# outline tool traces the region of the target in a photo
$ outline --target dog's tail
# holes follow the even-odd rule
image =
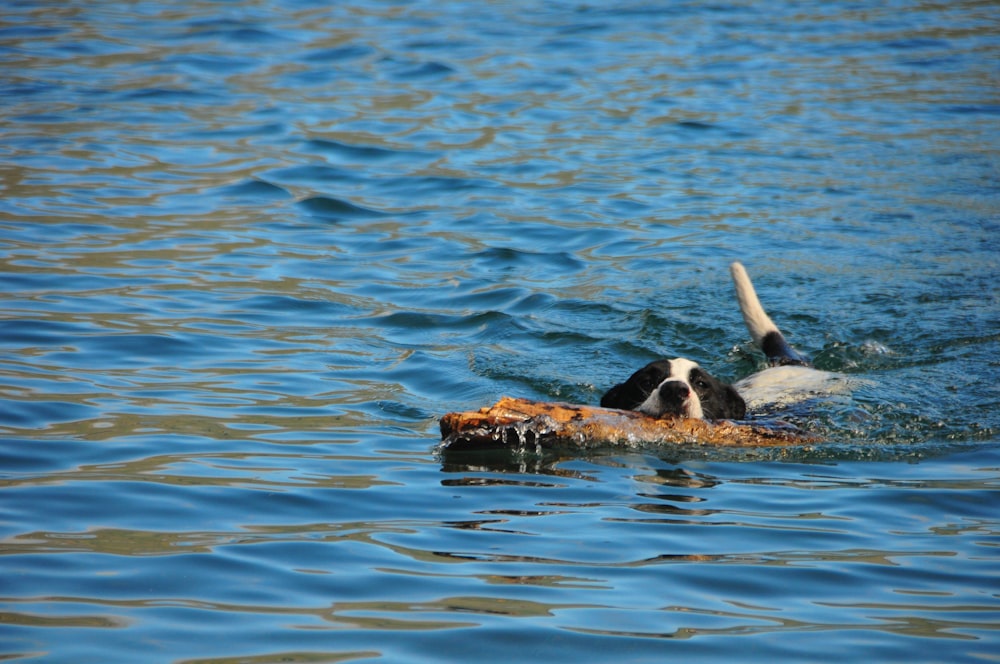
[[[764,352],[772,366],[781,365],[809,365],[809,359],[797,351],[789,345],[778,328],[765,311],[760,303],[746,270],[740,262],[733,262],[730,267],[738,301],[746,326],[757,346]]]

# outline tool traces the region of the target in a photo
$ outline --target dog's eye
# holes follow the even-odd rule
[[[709,384],[703,379],[696,379],[694,382],[695,387],[699,390],[709,390]]]

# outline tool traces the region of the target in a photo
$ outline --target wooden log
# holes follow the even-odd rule
[[[760,447],[802,445],[820,442],[817,438],[786,425],[771,425],[676,418],[657,419],[637,412],[600,408],[591,406],[503,397],[495,405],[475,411],[448,413],[441,418],[442,448],[449,451],[507,449],[523,452],[539,452],[548,448],[586,448],[691,445],[735,447]]]

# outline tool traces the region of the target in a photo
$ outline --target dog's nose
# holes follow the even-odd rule
[[[680,381],[669,381],[662,383],[659,389],[661,399],[668,403],[680,403],[687,399],[690,394],[690,390],[687,384]]]

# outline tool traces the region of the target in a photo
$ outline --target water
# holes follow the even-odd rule
[[[823,660],[834,646],[840,657],[873,661],[996,661],[1000,652],[1000,519],[1000,399],[998,22],[991,2],[789,4],[368,2],[352,5],[278,0],[271,2],[8,3],[0,27],[0,265],[0,467],[2,474],[0,653],[7,659],[74,662],[503,661]],[[773,316],[818,365],[872,384],[804,416],[830,443],[788,450],[635,449],[515,458],[441,456],[437,418],[509,396],[596,403],[602,391],[654,357],[686,355],[732,380],[759,366],[739,317],[725,268],[744,260]]]

